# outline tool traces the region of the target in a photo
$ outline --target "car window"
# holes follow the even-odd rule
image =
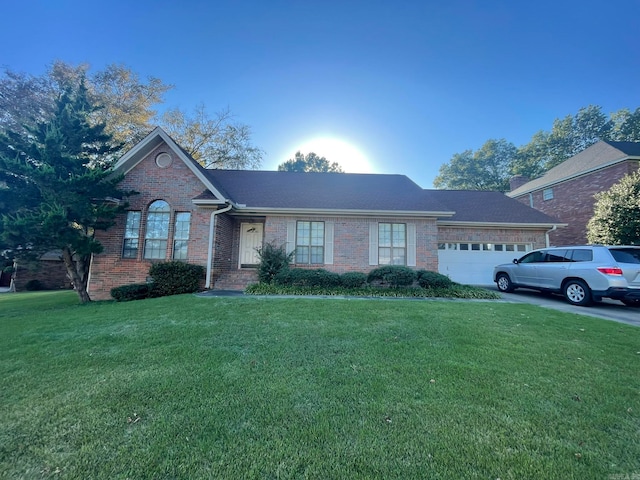
[[[640,249],[609,249],[613,257],[617,262],[626,263],[636,264],[640,264]]]
[[[576,262],[585,262],[593,260],[593,254],[592,250],[588,249],[575,249],[570,251],[571,257],[571,261]]]
[[[528,254],[522,257],[518,262],[519,263],[539,263],[544,261],[545,256],[545,252],[540,251],[536,251]]]
[[[548,251],[545,260],[547,262],[565,262],[570,261],[567,257],[567,252],[569,252],[565,249],[561,249],[563,250],[552,250]]]

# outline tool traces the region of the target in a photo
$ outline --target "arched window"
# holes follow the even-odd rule
[[[149,207],[147,216],[144,255],[144,259],[166,259],[167,243],[169,231],[170,213],[170,208],[168,203],[162,200],[155,200]]]

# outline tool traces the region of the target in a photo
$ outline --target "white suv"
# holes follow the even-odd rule
[[[601,246],[589,245],[585,246],[555,247],[535,250],[518,259],[514,259],[513,264],[503,264],[495,267],[493,277],[499,290],[503,292],[510,292],[517,288],[521,287],[543,291],[562,293],[570,304],[586,306],[605,297],[619,300],[629,306],[640,306],[640,246]]]

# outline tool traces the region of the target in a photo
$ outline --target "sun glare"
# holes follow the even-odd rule
[[[336,138],[326,137],[318,137],[300,144],[288,158],[293,158],[295,152],[299,151],[305,155],[312,152],[321,157],[325,157],[330,163],[337,162],[344,172],[351,173],[371,173],[373,169],[365,154],[352,144]]]

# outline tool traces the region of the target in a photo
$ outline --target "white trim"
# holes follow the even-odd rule
[[[406,253],[407,251],[406,264],[408,266],[417,266],[416,237],[416,225],[412,223],[406,223]]]
[[[566,223],[517,223],[495,222],[472,222],[444,220],[445,221],[437,221],[437,226],[442,227],[446,226],[453,227],[476,227],[489,228],[530,229],[551,228],[555,225],[557,227],[565,227],[569,225]]]
[[[287,224],[286,250],[287,255],[291,253],[295,250],[296,244],[296,229],[297,221],[288,221]]]
[[[324,263],[331,266],[334,262],[334,222],[330,221],[325,221],[324,224],[325,235],[324,256]]]
[[[378,257],[378,222],[371,222],[369,225],[369,265],[378,265],[379,258]]]
[[[334,209],[300,208],[301,209],[289,208],[253,207],[246,208],[235,205],[234,215],[260,215],[283,216],[342,216],[351,216],[396,217],[415,217],[436,219],[440,217],[450,217],[456,213],[452,211],[441,212],[425,211],[403,211],[399,210],[395,211]]]

